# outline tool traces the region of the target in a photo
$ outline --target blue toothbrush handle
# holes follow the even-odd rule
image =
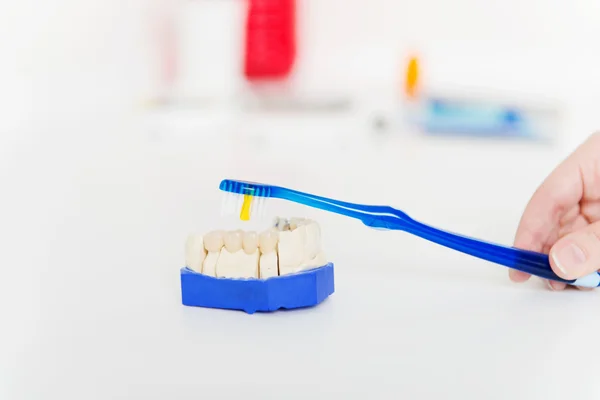
[[[443,246],[498,264],[534,275],[543,278],[566,283],[570,285],[593,288],[600,286],[600,274],[596,272],[575,280],[567,280],[560,277],[553,272],[550,264],[548,255],[542,253],[534,252],[487,242],[438,229],[414,220],[404,214],[402,220],[396,217],[380,216],[363,220],[366,225],[377,228],[402,230]]]
[[[593,288],[600,286],[600,274],[595,272],[575,280],[567,280],[560,277],[553,272],[547,255],[492,243],[452,233],[426,225],[411,218],[403,212],[390,206],[367,205],[351,203],[314,195],[276,186],[231,180],[223,180],[220,185],[221,190],[239,194],[248,194],[261,197],[279,198],[361,220],[364,224],[373,228],[378,228],[405,231],[430,241],[475,257],[518,270],[543,278],[566,283],[570,285]]]

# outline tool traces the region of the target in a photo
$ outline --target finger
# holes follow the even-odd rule
[[[596,201],[592,200],[593,201],[584,201],[581,205],[580,214],[588,221],[592,223],[600,220],[600,201]]]
[[[530,274],[514,269],[509,269],[509,277],[513,282],[520,283],[527,281],[531,276]]]
[[[583,194],[583,185],[579,165],[582,157],[589,157],[585,152],[586,143],[584,143],[555,169],[544,181],[535,192],[525,208],[515,235],[514,246],[518,248],[532,251],[541,252],[549,248],[558,237],[558,231],[561,219],[579,203]],[[509,278],[515,282],[523,282],[529,279],[530,275],[523,272],[509,269]]]
[[[576,206],[582,198],[583,190],[583,184],[579,170],[580,154],[576,151],[562,163],[549,175],[535,192],[526,207],[518,227],[514,243],[515,247],[540,252],[548,245],[551,238],[556,235],[561,218]]]
[[[597,271],[600,267],[600,221],[587,226],[580,230],[567,235],[557,241],[551,249],[550,254],[550,263],[555,273],[559,276],[565,279],[576,279]]]
[[[562,162],[544,181],[536,191],[527,205],[520,222],[515,240],[515,246],[534,251],[540,251],[549,244],[548,239],[563,217],[569,213],[578,210],[578,205],[584,197],[592,199],[596,197],[600,198],[600,172],[599,168],[600,132],[592,135]]]
[[[573,232],[578,231],[584,228],[590,224],[586,218],[582,215],[578,215],[575,219],[567,223],[561,222],[561,226],[558,230],[558,236],[557,240]]]
[[[547,284],[550,290],[556,291],[560,291],[566,289],[567,285],[566,283],[555,281],[550,280],[546,280],[546,284]]]

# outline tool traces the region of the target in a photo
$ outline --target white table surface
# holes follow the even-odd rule
[[[598,293],[571,290],[560,293],[549,292],[537,279],[523,285],[510,284],[505,268],[454,252],[403,233],[374,231],[345,218],[276,201],[262,226],[274,215],[307,215],[321,222],[325,249],[336,267],[336,292],[320,306],[304,310],[248,315],[242,312],[182,307],[178,272],[183,263],[183,246],[187,233],[236,226],[241,223],[217,217],[220,178],[233,177],[270,182],[355,202],[389,203],[432,225],[510,245],[523,206],[538,183],[563,154],[556,149],[524,144],[408,139],[386,139],[318,144],[271,142],[220,137],[191,141],[149,141],[133,126],[118,123],[110,127],[89,126],[87,133],[107,133],[90,139],[72,127],[54,136],[23,137],[2,148],[2,172],[0,284],[2,327],[0,333],[0,399],[305,399],[309,398],[382,399],[450,398],[455,399],[598,399],[600,362],[595,352],[600,330]],[[309,131],[326,133],[322,125],[316,125]]]

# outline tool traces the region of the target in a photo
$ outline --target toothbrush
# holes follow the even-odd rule
[[[276,198],[286,200],[353,218],[360,220],[365,225],[375,229],[404,231],[438,244],[472,256],[543,278],[566,283],[570,285],[591,288],[600,286],[600,273],[595,272],[575,280],[567,280],[560,277],[553,272],[550,265],[548,255],[487,242],[438,229],[413,219],[403,212],[389,206],[364,205],[335,200],[282,187],[252,182],[224,179],[220,184],[220,190],[239,196],[239,202],[226,202],[224,211],[240,209],[240,219],[249,221],[252,210],[261,211],[264,205],[264,198]],[[258,198],[257,204],[252,204],[254,196]]]

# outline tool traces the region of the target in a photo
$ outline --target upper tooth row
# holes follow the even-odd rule
[[[279,231],[294,230],[299,226],[305,225],[309,223],[309,220],[301,218],[293,218],[289,219],[281,217],[276,217],[273,223],[273,227]]]
[[[275,229],[270,229],[263,232],[259,235],[254,231],[244,231],[240,230],[230,231],[225,231],[219,230],[210,232],[204,236],[204,248],[209,252],[219,252],[224,246],[231,254],[243,249],[248,254],[254,254],[257,248],[260,248],[260,252],[264,254],[274,251],[276,249],[279,237],[279,232]]]

